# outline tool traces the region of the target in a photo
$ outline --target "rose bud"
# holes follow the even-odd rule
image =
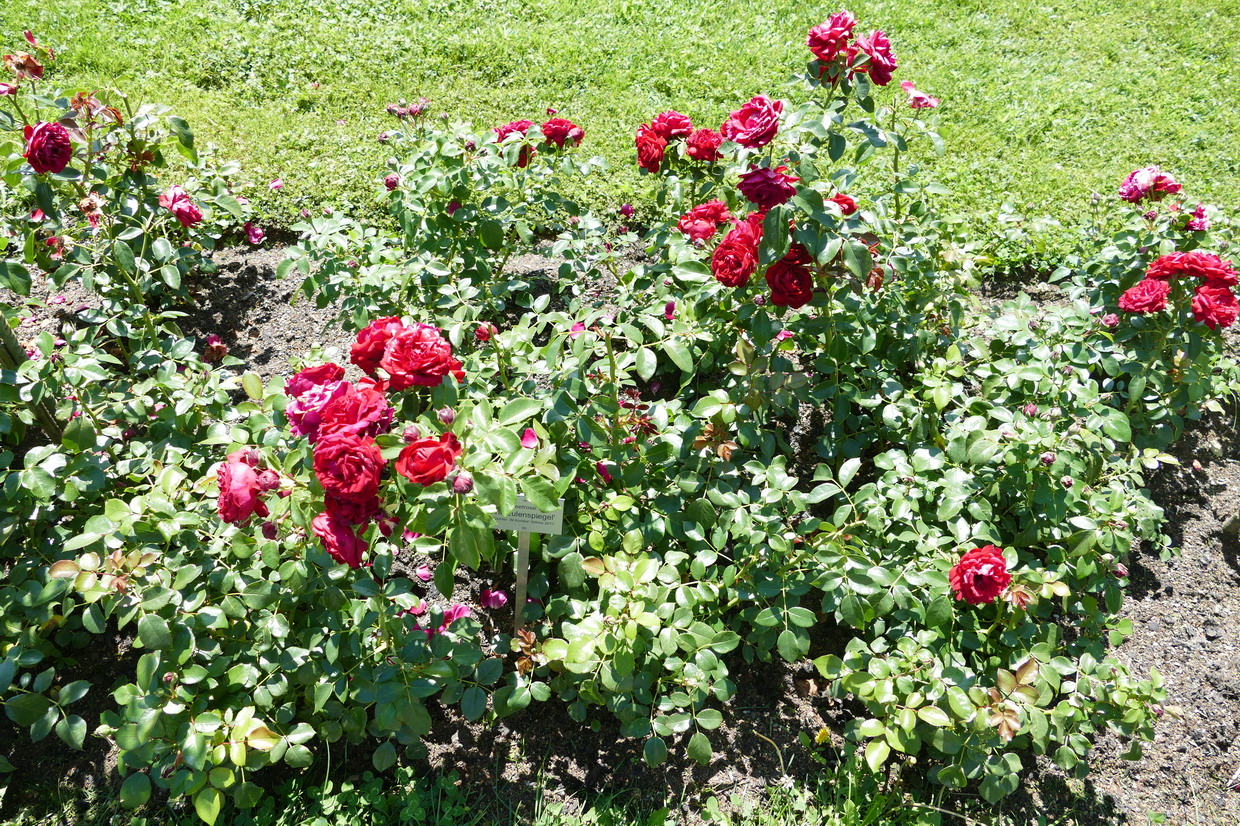
[[[631,204],[625,203],[619,208],[619,212],[623,217],[627,218],[631,218],[634,213],[634,209]]]
[[[128,441],[134,438],[137,434],[136,429],[132,428],[126,428],[121,434],[123,441]]]
[[[1122,578],[1126,578],[1129,572],[1128,571],[1127,566],[1121,563],[1117,563],[1113,569],[1115,576]]]
[[[274,490],[280,486],[280,476],[274,470],[264,469],[258,473],[258,482],[261,489],[265,491]]]
[[[464,495],[471,492],[474,485],[472,477],[468,472],[462,471],[453,479],[452,484],[453,492],[460,495]]]
[[[1041,463],[1046,466],[1050,466],[1053,465],[1056,459],[1056,453],[1048,451],[1041,454],[1040,459]]]
[[[1058,406],[1053,406],[1048,412],[1049,418],[1058,418],[1062,416],[1062,409]]]
[[[414,425],[410,425],[404,430],[402,435],[403,439],[406,443],[411,443],[421,438],[421,433],[419,428]]]
[[[1033,417],[1038,415],[1039,409],[1037,405],[1032,403],[1024,405],[1023,411],[1026,416]]]
[[[383,182],[387,190],[391,191],[396,189],[400,183],[400,176],[395,173],[391,173],[384,177]]]
[[[446,210],[447,214],[451,216],[458,210],[462,207],[461,203],[455,200],[453,200],[447,205]]]
[[[203,355],[203,361],[209,364],[218,362],[228,355],[229,349],[223,342],[218,335],[212,334],[206,338],[206,345]]]
[[[267,521],[262,524],[262,535],[269,540],[275,540],[278,535],[277,525],[271,521]]]
[[[480,593],[480,601],[483,607],[490,609],[500,609],[509,602],[507,594],[501,590],[494,590],[487,588]]]
[[[1072,488],[1074,485],[1074,479],[1070,476],[1065,475],[1061,479],[1061,484],[1066,488]]]
[[[1109,328],[1114,328],[1120,325],[1120,319],[1118,315],[1114,313],[1107,313],[1101,320],[1102,325]]]
[[[438,411],[437,415],[440,421],[445,425],[450,425],[454,423],[456,416],[455,411],[447,406]]]

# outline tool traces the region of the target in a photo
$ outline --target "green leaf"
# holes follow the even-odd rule
[[[522,492],[528,501],[544,513],[552,512],[559,507],[557,494],[554,485],[543,476],[520,478],[519,482]]]
[[[63,443],[68,447],[80,452],[95,448],[96,438],[95,430],[86,416],[79,416],[65,425],[63,433]]]
[[[264,394],[264,386],[261,378],[257,373],[251,372],[246,372],[242,377],[242,387],[249,398],[256,401],[262,401]]]
[[[502,425],[509,426],[529,418],[539,412],[543,407],[543,403],[535,399],[522,397],[513,399],[502,408],[496,418],[497,422]]]
[[[84,743],[87,730],[87,725],[84,719],[77,715],[71,715],[58,721],[55,727],[55,731],[61,740],[73,748],[80,751],[84,750]]]
[[[395,764],[397,760],[397,753],[393,744],[389,741],[380,745],[375,751],[372,756],[372,764],[377,772],[382,773]]]
[[[284,762],[294,768],[304,768],[312,764],[314,759],[313,752],[307,747],[303,745],[298,744],[289,746],[284,755]]]
[[[878,772],[886,761],[889,755],[891,750],[885,739],[872,739],[867,745],[865,751],[865,760],[871,771]]]
[[[136,274],[137,270],[135,257],[133,251],[126,242],[118,240],[113,244],[113,256],[118,266],[126,273],[130,275]]]
[[[26,267],[17,261],[7,260],[0,262],[0,285],[22,296],[29,296],[32,282],[30,274]]]
[[[777,648],[782,658],[789,663],[795,663],[801,659],[802,654],[802,650],[800,642],[796,633],[790,629],[785,629],[779,635],[777,639]]]
[[[935,706],[926,706],[917,710],[917,716],[924,722],[935,727],[946,727],[950,726],[951,722],[950,718],[945,711]]]
[[[860,458],[852,458],[845,461],[841,466],[837,476],[838,482],[841,488],[846,488],[860,468],[861,462]]]
[[[139,620],[138,629],[138,635],[144,647],[153,650],[164,650],[172,646],[172,636],[167,622],[160,616],[153,614],[146,614]]]
[[[636,353],[635,359],[637,373],[644,380],[649,381],[655,373],[657,368],[657,358],[654,352],[648,347],[642,347]]]
[[[931,602],[926,611],[926,626],[932,628],[938,628],[947,625],[950,621],[953,615],[953,611],[951,600],[945,596],[940,596]]]
[[[247,781],[238,785],[233,791],[233,797],[235,805],[240,809],[248,809],[254,807],[261,798],[263,793],[261,788],[254,783]]]
[[[8,717],[15,723],[21,726],[30,726],[36,723],[47,711],[52,705],[52,700],[41,694],[26,693],[12,698],[5,702],[5,710]]]
[[[173,115],[168,117],[169,124],[178,140],[185,148],[190,149],[194,148],[194,137],[191,129],[188,123],[182,118],[178,116]]]
[[[486,711],[487,703],[487,693],[477,685],[466,688],[461,700],[461,711],[465,718],[471,722],[480,719]]]
[[[708,708],[698,712],[695,719],[698,725],[707,730],[714,730],[720,727],[723,722],[723,718],[722,714],[718,709]]]
[[[763,235],[759,250],[759,269],[765,268],[783,258],[788,253],[791,243],[791,235],[789,229],[789,210],[783,206],[777,206],[769,210],[763,221]]]
[[[125,809],[132,810],[146,803],[151,795],[151,783],[148,775],[141,772],[135,772],[127,777],[121,786],[119,795],[121,804]]]
[[[494,220],[485,220],[480,223],[478,233],[479,239],[484,247],[493,250],[498,250],[503,246],[504,240],[504,231],[501,223]]]
[[[670,339],[663,344],[663,349],[676,366],[686,373],[694,373],[694,363],[689,349],[681,339]]]
[[[214,824],[221,810],[223,797],[220,791],[211,787],[207,787],[198,792],[194,798],[194,807],[199,817],[210,826]]]
[[[860,241],[850,239],[843,247],[843,254],[845,266],[858,279],[865,279],[874,265],[869,248]]]
[[[665,741],[659,737],[654,737],[646,741],[643,750],[643,756],[645,761],[648,766],[653,767],[659,766],[666,760],[668,753],[668,749]]]
[[[712,753],[712,748],[708,738],[702,732],[698,731],[691,736],[688,743],[687,752],[689,757],[702,765],[707,765],[710,761]]]

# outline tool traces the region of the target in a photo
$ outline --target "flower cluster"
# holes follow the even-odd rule
[[[552,117],[540,126],[545,147],[559,149],[579,145],[584,138],[584,129],[566,118]],[[492,128],[498,143],[503,143],[517,136],[522,141],[534,125],[533,120],[521,119]],[[536,151],[534,146],[526,145],[520,149],[516,166],[520,168],[526,167]]]
[[[1164,172],[1156,165],[1135,170],[1126,177],[1119,189],[1119,195],[1122,200],[1136,204],[1147,200],[1159,202],[1165,195],[1179,193],[1183,187],[1169,174]]]
[[[1240,304],[1233,290],[1237,283],[1237,273],[1232,263],[1212,253],[1194,251],[1190,252],[1176,252],[1161,256],[1149,265],[1145,278],[1124,292],[1119,299],[1119,308],[1125,312],[1139,314],[1152,314],[1166,309],[1175,284],[1193,281],[1197,284],[1191,302],[1193,317],[1211,329],[1232,326],[1240,315]]]
[[[359,333],[351,349],[351,361],[372,379],[378,389],[402,390],[414,386],[435,387],[441,384],[444,377],[450,374],[459,382],[464,378],[461,363],[453,357],[451,344],[442,336],[439,328],[428,324],[405,324],[399,317],[385,317],[373,321]]]
[[[850,78],[860,74],[867,74],[872,82],[882,87],[889,84],[897,67],[897,60],[888,38],[884,32],[875,30],[868,34],[853,37],[857,19],[851,12],[844,10],[834,14],[824,22],[810,29],[807,38],[807,46],[817,59],[819,75],[836,83],[846,72]]]

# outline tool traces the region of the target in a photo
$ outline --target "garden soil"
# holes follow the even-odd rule
[[[1229,787],[1240,764],[1240,647],[1235,632],[1240,621],[1240,539],[1222,534],[1224,524],[1240,510],[1240,410],[1196,423],[1173,451],[1182,464],[1162,470],[1151,479],[1150,492],[1168,515],[1168,533],[1180,553],[1165,560],[1141,551],[1127,561],[1132,584],[1124,615],[1133,622],[1133,634],[1117,652],[1139,674],[1156,668],[1166,679],[1169,707],[1141,761],[1121,760],[1122,745],[1112,737],[1102,739],[1093,757],[1094,770],[1085,781],[1066,778],[1045,759],[1023,754],[1026,765],[1036,765],[1024,789],[999,807],[1013,823],[1146,824],[1148,813],[1162,813],[1168,823],[1219,826],[1240,824],[1240,792]],[[588,795],[605,791],[646,810],[670,805],[682,822],[700,822],[703,803],[713,795],[727,808],[732,795],[756,802],[765,788],[811,778],[833,761],[842,725],[857,709],[826,697],[809,664],[745,663],[734,657],[729,664],[739,692],[724,710],[724,725],[711,736],[716,755],[707,767],[690,762],[674,746],[669,764],[655,770],[644,767],[640,742],[625,740],[605,711],[592,725],[573,722],[561,702],[544,702],[492,725],[468,724],[452,709],[435,709],[435,726],[428,739],[427,767],[458,774],[462,783],[494,795],[494,810],[530,818],[541,806],[560,805],[571,814]],[[313,346],[333,347],[345,354],[352,334],[332,324],[336,307],[317,308],[303,296],[292,302],[299,283],[274,277],[284,250],[275,248],[221,252],[219,272],[194,287],[196,303],[181,324],[190,335],[219,334],[245,366],[266,378],[282,375]],[[61,793],[69,801],[98,786],[117,782],[113,757],[103,740],[89,737],[86,753],[72,752],[53,737],[31,746],[24,732],[0,719],[0,753],[12,754],[19,766],[0,805],[0,817],[47,791],[48,778],[62,778]],[[95,681],[88,710],[93,716],[108,705],[108,688],[133,670],[126,638],[119,636],[109,657],[84,654],[72,675]],[[23,339],[73,323],[74,308],[97,299],[69,285],[63,303],[32,309],[17,335]],[[820,629],[810,656],[840,652],[847,636],[828,626]],[[370,754],[365,746],[332,758],[343,774],[367,770]],[[554,274],[555,261],[526,255],[515,270],[534,277]],[[811,752],[798,744],[799,733],[829,732],[828,746]],[[1054,303],[1055,290],[1034,284],[1022,285],[1036,300]],[[993,307],[1012,293],[988,288],[981,300]],[[945,809],[969,808],[963,798],[940,801]],[[607,285],[590,285],[589,291],[605,296]],[[35,296],[47,299],[47,287],[39,284]],[[483,622],[503,622],[495,612]],[[471,590],[485,583],[461,583]]]

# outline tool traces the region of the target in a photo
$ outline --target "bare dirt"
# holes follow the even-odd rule
[[[1168,823],[1213,826],[1240,823],[1240,794],[1228,785],[1240,762],[1240,649],[1235,632],[1240,619],[1240,540],[1222,535],[1222,525],[1240,509],[1240,431],[1234,409],[1224,416],[1210,415],[1172,449],[1182,465],[1157,473],[1149,487],[1169,519],[1165,528],[1182,553],[1165,561],[1145,551],[1128,560],[1133,587],[1124,614],[1133,621],[1134,633],[1117,651],[1139,674],[1156,667],[1166,679],[1170,707],[1179,707],[1182,717],[1168,711],[1142,761],[1121,761],[1117,741],[1104,737],[1093,756],[1094,771],[1086,782],[1067,780],[1048,762],[1040,761],[1024,792],[1000,807],[1010,823],[1145,824],[1149,812],[1165,813]],[[495,811],[529,816],[541,800],[561,801],[570,815],[583,793],[614,792],[647,810],[667,805],[683,809],[680,817],[698,823],[701,803],[709,796],[758,798],[765,788],[822,771],[814,755],[797,744],[798,733],[838,732],[851,710],[825,697],[808,664],[728,663],[739,694],[724,710],[724,724],[712,737],[716,755],[706,767],[690,762],[673,743],[671,763],[651,770],[642,762],[640,742],[623,739],[608,712],[596,710],[594,723],[576,724],[558,701],[542,703],[491,725],[468,724],[452,709],[438,709],[428,742],[428,769],[459,772],[462,782],[494,794]],[[351,335],[332,323],[336,308],[316,309],[308,299],[291,301],[299,282],[274,278],[283,249],[235,250],[217,256],[220,271],[195,289],[197,302],[181,325],[192,336],[221,335],[236,357],[265,378],[286,374],[291,363],[316,345],[346,349]],[[0,818],[32,794],[43,794],[49,777],[61,776],[78,789],[117,782],[102,742],[90,736],[86,753],[71,752],[54,737],[24,749],[38,758],[24,762],[0,807]],[[74,310],[98,302],[79,287],[54,291],[66,301],[30,310],[19,338],[72,322]],[[534,278],[554,275],[556,261],[525,255],[513,268]],[[91,702],[104,703],[111,681],[124,674],[101,663]],[[338,765],[343,775],[367,769],[370,751],[363,745]],[[810,656],[838,650],[842,643],[826,630]],[[25,743],[25,734],[0,720],[0,741]],[[1057,289],[1021,284],[1040,301],[1054,302]],[[1018,289],[999,289],[982,296],[990,307],[1015,295]],[[47,299],[47,286],[37,285],[35,296]],[[606,296],[607,285],[590,285],[599,296]],[[831,760],[830,748],[815,756]]]

